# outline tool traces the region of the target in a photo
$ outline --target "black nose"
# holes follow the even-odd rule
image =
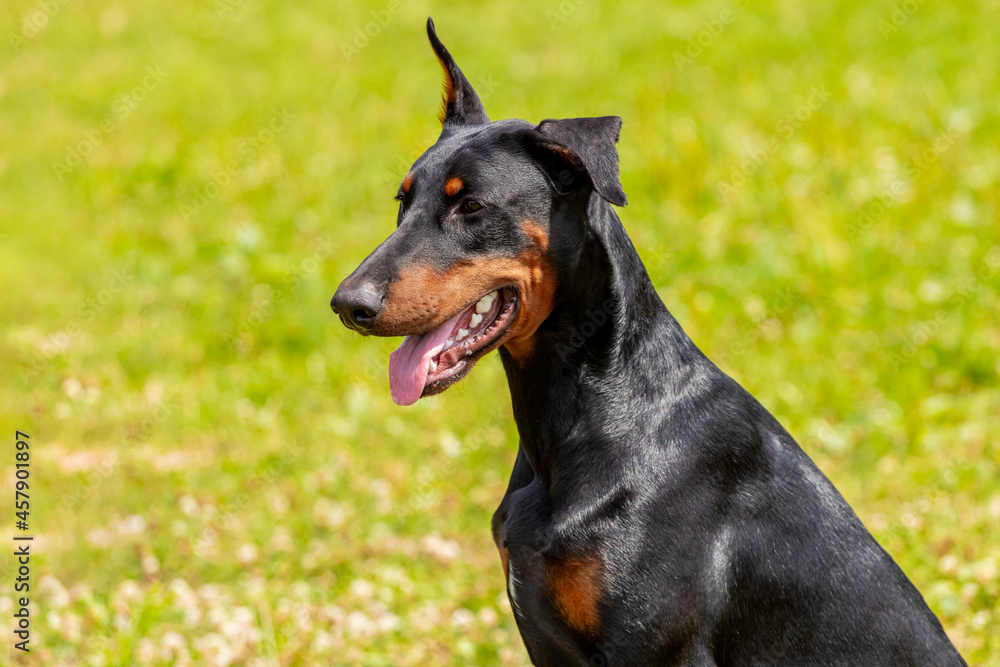
[[[382,292],[369,282],[362,282],[344,281],[340,286],[331,300],[331,309],[338,314],[345,325],[361,333],[366,333],[373,327],[382,305]]]

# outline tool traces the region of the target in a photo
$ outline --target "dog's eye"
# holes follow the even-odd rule
[[[473,213],[483,208],[482,204],[475,200],[470,199],[463,202],[460,208],[462,213]]]

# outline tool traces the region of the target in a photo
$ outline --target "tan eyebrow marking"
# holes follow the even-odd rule
[[[404,193],[408,193],[412,185],[413,176],[412,173],[408,173],[404,179],[401,186]]]
[[[464,188],[464,184],[461,178],[455,177],[447,181],[444,188],[445,193],[449,196],[454,196],[460,192]]]

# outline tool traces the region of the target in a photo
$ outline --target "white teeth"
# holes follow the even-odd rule
[[[474,328],[480,324],[483,318],[481,314],[475,313],[477,314],[473,314],[469,322],[470,328]]]
[[[469,334],[468,330],[464,329],[460,329],[457,333],[457,335],[455,339],[456,342],[463,340]]]
[[[428,365],[428,370],[433,373],[436,370],[437,364],[433,359],[430,359]]]
[[[494,290],[480,299],[476,305],[476,313],[481,314],[486,313],[491,307],[494,300],[497,296],[497,291]]]

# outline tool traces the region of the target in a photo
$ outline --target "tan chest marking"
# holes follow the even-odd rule
[[[601,568],[599,561],[589,558],[554,559],[545,558],[545,575],[551,597],[569,627],[592,639],[597,636],[599,631],[599,605],[602,591]]]
[[[503,536],[496,536],[494,540],[500,556],[505,578],[506,581],[509,577],[508,570],[508,553],[506,548],[503,543]]]

